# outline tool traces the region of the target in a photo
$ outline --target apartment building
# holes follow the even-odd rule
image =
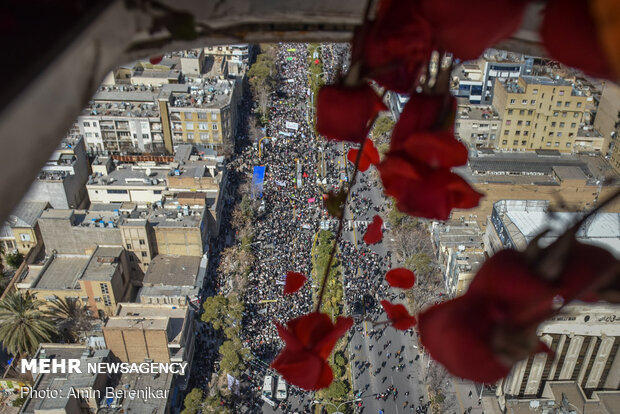
[[[89,202],[86,190],[84,186],[88,178],[89,173],[88,158],[86,151],[86,142],[82,135],[72,135],[64,138],[42,168],[22,200],[29,201],[48,202],[52,208],[85,208]]]
[[[588,98],[570,82],[563,79],[545,77],[521,76],[515,81],[505,81],[495,80],[493,104],[502,120],[502,126],[499,134],[497,148],[506,151],[533,151],[539,149],[552,149],[564,153],[576,152],[575,143],[579,130],[582,126]]]
[[[121,361],[140,363],[148,359],[154,362],[191,362],[194,350],[194,318],[193,313],[188,306],[135,303],[120,303],[113,316],[109,317],[103,328],[106,345]]]
[[[496,148],[499,134],[501,126],[501,120],[499,114],[490,106],[485,107],[478,105],[474,106],[470,105],[459,105],[457,109],[455,124],[455,136],[472,148]]]
[[[207,257],[158,255],[151,262],[142,282],[137,299],[140,303],[159,304],[198,305],[200,292],[204,283],[204,278],[206,274]]]
[[[88,305],[92,314],[99,317],[113,314],[117,303],[131,299],[132,289],[131,277],[127,255],[122,247],[104,247],[98,246],[89,254],[72,255],[52,253],[40,262],[26,265],[17,277],[15,287],[19,291],[27,291],[44,301],[53,301],[57,298],[71,298],[80,299],[83,303]]]
[[[7,221],[2,226],[0,237],[0,242],[5,253],[16,251],[25,255],[29,250],[42,242],[40,231],[37,220],[45,210],[49,207],[49,203],[44,201],[25,201],[20,203],[14,211],[9,216]]]
[[[595,129],[599,131],[604,140],[601,153],[604,155],[610,154],[610,163],[614,169],[620,173],[620,140],[618,135],[618,131],[620,127],[620,87],[612,82],[606,82],[603,86],[602,92],[593,125]]]
[[[230,44],[232,45],[211,46],[205,47],[203,50],[206,56],[221,57],[225,60],[227,65],[228,75],[233,76],[242,77],[248,69],[250,53],[251,53],[251,45],[247,44]]]

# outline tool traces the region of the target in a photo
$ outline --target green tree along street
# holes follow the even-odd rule
[[[220,295],[208,297],[203,304],[204,312],[201,318],[203,322],[211,323],[214,329],[219,330],[223,330],[228,327],[240,325],[242,319],[244,307],[242,302],[235,293],[227,297]]]
[[[244,371],[246,367],[245,363],[252,358],[249,348],[244,347],[239,338],[237,336],[223,342],[219,349],[219,353],[221,357],[220,364],[220,370],[237,377]]]
[[[269,96],[273,91],[275,87],[277,79],[277,74],[274,57],[271,49],[274,46],[265,46],[261,45],[261,49],[266,48],[257,55],[256,61],[252,64],[247,73],[248,81],[255,99],[258,104],[258,121],[263,126],[266,124],[269,118],[268,110]]]
[[[50,342],[54,336],[59,332],[53,322],[53,316],[49,311],[43,310],[44,302],[36,299],[30,293],[12,292],[4,297],[0,302],[0,340],[7,351],[15,356],[19,356],[25,354],[31,356],[35,353],[40,343],[45,342]]]
[[[7,255],[5,260],[8,265],[13,268],[16,269],[21,265],[24,259],[23,253],[17,252],[16,253],[10,254]]]
[[[193,388],[186,396],[184,400],[184,408],[181,412],[181,414],[195,414],[201,409],[204,402],[203,399],[203,391],[198,388]]]

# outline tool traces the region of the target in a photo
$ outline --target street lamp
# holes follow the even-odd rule
[[[337,410],[332,414],[342,414],[342,412],[340,412],[340,409],[343,405],[354,402],[359,402],[363,400],[361,398],[357,398],[352,400],[351,400],[340,403],[338,406],[328,401],[324,401],[316,400],[313,401],[314,404],[327,404],[335,408]]]

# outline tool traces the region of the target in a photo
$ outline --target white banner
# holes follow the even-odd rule
[[[298,130],[299,128],[299,124],[295,122],[286,121],[285,123],[285,127],[288,129]]]

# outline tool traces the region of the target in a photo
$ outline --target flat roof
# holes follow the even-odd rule
[[[553,169],[554,173],[562,180],[586,180],[587,178],[582,169],[578,166],[573,166],[568,165],[564,166],[554,166]]]
[[[151,262],[142,282],[145,285],[189,286],[194,287],[198,273],[201,260],[201,257],[187,256],[157,255]]]
[[[38,219],[42,214],[49,203],[45,201],[25,201],[20,203],[10,215],[7,220],[8,224],[12,227],[34,227]]]
[[[553,172],[553,168],[557,166],[575,166],[580,168],[587,177],[593,177],[587,164],[576,157],[567,155],[555,156],[551,155],[547,156],[533,153],[518,153],[514,154],[502,153],[495,153],[491,155],[480,154],[475,157],[470,157],[469,165],[472,172],[486,173],[491,172],[503,172],[515,174],[532,173],[544,175],[549,175]]]
[[[104,176],[99,177],[91,176],[86,186],[102,186],[106,187],[115,186],[139,186],[166,187],[166,177],[171,168],[167,165],[161,166],[143,167],[129,164],[127,165],[121,164]]]
[[[157,375],[146,375],[138,373],[130,373],[122,374],[117,385],[115,390],[125,390],[124,386],[128,384],[130,390],[144,390],[149,389],[153,391],[162,390],[171,390],[174,374],[164,372]],[[127,413],[138,414],[161,414],[165,413],[168,400],[172,398],[172,392],[169,392],[167,398],[124,398],[122,404],[122,410]]]
[[[121,246],[115,247],[103,247],[99,246],[94,252],[82,278],[83,280],[98,281],[110,281],[116,271],[118,264],[118,260],[124,250]]]
[[[79,291],[75,286],[77,281],[82,274],[91,257],[84,255],[58,255],[49,259],[51,261],[49,265],[40,276],[39,280],[31,287],[34,289],[59,290],[76,289],[76,295]]]

